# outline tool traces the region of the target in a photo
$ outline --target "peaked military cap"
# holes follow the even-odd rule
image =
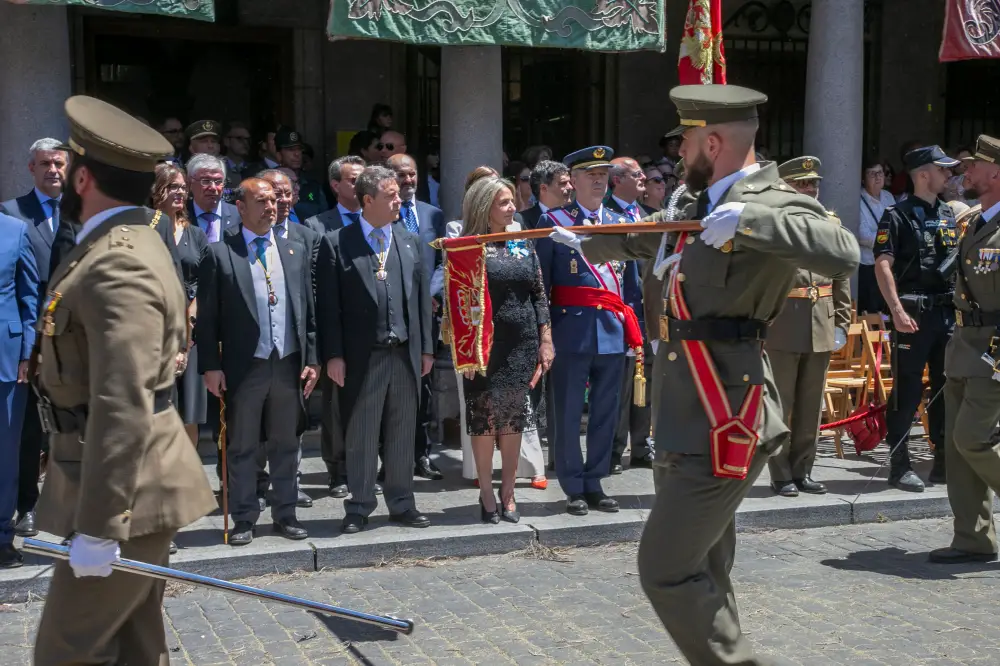
[[[576,151],[565,156],[563,161],[571,170],[576,169],[589,169],[610,166],[610,162],[614,156],[614,150],[606,146],[594,146]]]
[[[980,135],[977,140],[974,154],[971,157],[963,158],[963,161],[969,162],[977,160],[982,160],[992,163],[996,163],[1000,162],[1000,140],[987,135]]]
[[[300,134],[290,127],[280,127],[276,133],[275,138],[275,146],[278,150],[296,147],[304,147],[304,143]]]
[[[934,145],[915,149],[905,154],[903,159],[905,171],[911,171],[929,164],[934,164],[941,167],[951,168],[961,163],[958,160],[948,157],[944,151],[937,145]]]
[[[779,176],[786,181],[813,180],[821,180],[822,178],[818,170],[822,168],[822,164],[819,158],[809,156],[801,156],[785,162],[778,167]]]
[[[189,125],[185,131],[186,137],[190,140],[207,136],[211,136],[220,137],[222,128],[219,122],[212,120],[199,120]]]
[[[153,172],[157,164],[174,154],[173,146],[158,132],[115,106],[92,97],[80,95],[68,98],[64,107],[70,126],[70,135],[65,148],[77,154],[114,167],[137,172]]]
[[[704,127],[710,125],[754,119],[758,117],[757,106],[766,102],[768,98],[765,94],[748,88],[724,84],[710,84],[706,85],[684,85],[673,88],[670,92],[670,97],[677,109],[681,124],[666,136],[677,135],[692,127]]]

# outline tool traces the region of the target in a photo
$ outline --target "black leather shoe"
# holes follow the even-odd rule
[[[241,546],[248,545],[252,542],[254,535],[254,524],[248,521],[237,521],[234,525],[229,534],[228,543],[231,546]]]
[[[345,534],[353,534],[362,531],[368,523],[368,518],[359,514],[349,513],[344,516],[341,527],[341,532]]]
[[[595,492],[593,493],[585,493],[584,498],[589,508],[603,512],[614,513],[619,511],[619,504],[617,500],[608,496],[603,492]]]
[[[22,537],[32,537],[37,535],[38,531],[35,526],[35,515],[34,511],[30,511],[23,514],[20,518],[15,527],[15,535]]]
[[[415,509],[408,509],[400,514],[389,514],[389,521],[397,523],[410,527],[422,528],[429,527],[431,523],[429,518]]]
[[[296,506],[299,508],[309,508],[313,506],[313,501],[307,494],[300,490],[299,489],[297,496]]]
[[[331,497],[336,498],[346,498],[349,493],[348,487],[346,483],[331,483],[329,490]]]
[[[422,456],[416,461],[414,475],[431,480],[443,480],[443,475],[442,473],[427,456]]]
[[[571,515],[583,516],[589,514],[589,509],[587,501],[583,494],[568,496],[567,500],[566,511]]]
[[[986,562],[996,561],[999,556],[995,553],[975,553],[956,549],[949,547],[934,550],[930,552],[928,558],[929,562],[937,564],[956,564]]]
[[[651,469],[653,465],[654,455],[650,452],[647,453],[638,457],[633,456],[630,461],[630,468],[646,468]]]
[[[300,540],[308,537],[308,532],[300,522],[293,516],[288,518],[283,518],[273,522],[273,528],[275,532],[286,538],[293,540]]]
[[[890,476],[889,485],[901,490],[909,492],[924,492],[925,486],[922,480],[911,470],[908,470],[898,477],[894,477]]]
[[[17,568],[23,566],[23,555],[11,544],[0,545],[0,568],[6,569]]]
[[[171,541],[170,543],[169,550],[169,554],[172,555],[177,553],[178,551],[178,547],[175,542]]]
[[[801,492],[811,494],[825,494],[828,492],[827,488],[824,484],[814,481],[808,476],[801,479],[795,479],[794,482],[795,487]]]
[[[946,474],[946,470],[945,459],[943,455],[935,455],[933,466],[928,478],[928,482],[932,484],[946,484],[947,479]]]
[[[620,458],[613,457],[611,461],[610,474],[613,475],[619,475],[623,473],[623,466]]]
[[[481,520],[483,523],[494,524],[499,524],[500,520],[499,508],[499,504],[491,511],[487,511],[480,495],[479,500],[479,504]]]
[[[799,491],[794,483],[790,481],[772,481],[770,484],[771,489],[776,494],[785,497],[796,497],[799,495]]]

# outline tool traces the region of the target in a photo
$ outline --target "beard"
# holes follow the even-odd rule
[[[75,189],[73,178],[78,163],[75,160],[66,177],[63,188],[62,195],[60,202],[60,219],[70,221],[75,223],[79,223],[83,204],[82,199]]]
[[[685,171],[684,181],[692,192],[702,192],[707,188],[714,174],[714,165],[703,154],[699,154],[696,158],[689,163],[685,163]]]

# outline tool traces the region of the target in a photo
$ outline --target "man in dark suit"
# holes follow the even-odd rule
[[[563,163],[550,160],[542,160],[532,169],[530,177],[530,187],[537,201],[533,206],[521,212],[522,224],[527,230],[536,228],[539,218],[550,209],[563,207],[571,203],[573,195],[573,188],[568,167]]]
[[[27,234],[37,267],[38,293],[45,295],[49,276],[50,254],[55,236],[60,227],[59,209],[68,163],[68,154],[62,147],[62,142],[51,138],[37,140],[31,147],[28,167],[34,182],[33,190],[24,195],[0,204],[0,211],[23,221],[27,226]],[[33,391],[28,391],[20,442],[20,460],[16,531],[19,536],[33,536],[37,534],[34,524],[34,510],[38,497],[39,462],[42,451],[47,449],[47,438],[42,431],[37,411],[37,400]]]
[[[340,387],[341,414],[347,423],[347,468],[351,498],[345,501],[344,533],[360,532],[377,504],[375,490],[380,434],[385,448],[385,472],[384,495],[392,521],[415,527],[427,527],[431,521],[416,509],[413,491],[413,444],[421,379],[434,367],[430,299],[417,238],[395,222],[399,216],[400,200],[395,171],[379,166],[365,168],[356,185],[363,212],[359,221],[324,237],[318,264],[318,311],[320,315],[320,345],[329,378]]]
[[[221,158],[207,154],[200,154],[192,157],[187,164],[188,185],[191,196],[187,208],[188,219],[203,229],[210,244],[221,240],[224,232],[239,225],[240,215],[237,206],[225,202],[223,198],[226,180],[226,168]]]
[[[340,414],[338,388],[324,372],[319,382],[322,393],[321,455],[329,475],[328,481],[330,494],[335,498],[345,498],[348,494],[344,424]],[[319,228],[328,233],[357,222],[361,215],[361,206],[356,193],[356,180],[365,167],[364,159],[356,155],[348,155],[335,159],[328,167],[329,185],[337,200],[337,205],[325,212],[308,219],[307,223],[314,229]]]
[[[625,450],[631,439],[630,467],[641,467],[652,468],[653,454],[651,433],[651,412],[648,392],[652,382],[647,381],[647,393],[646,406],[635,406],[633,397],[636,356],[630,352],[626,357],[620,397],[618,422],[613,443],[611,466],[611,474],[619,474],[623,472],[622,458]],[[635,159],[627,157],[619,157],[612,160],[609,178],[611,192],[605,204],[609,209],[623,216],[626,223],[635,223],[655,212],[637,201],[645,191],[645,174]],[[629,270],[637,271],[635,281],[623,281],[623,301],[635,311],[644,335],[644,372],[647,366],[651,369],[653,354],[649,341],[645,339],[646,328],[644,321],[643,293],[638,275],[643,272],[636,262],[628,262]]]
[[[445,235],[445,224],[443,212],[434,206],[416,200],[418,177],[415,159],[405,154],[388,156],[387,165],[395,171],[401,200],[401,207],[396,226],[403,226],[412,234],[417,237],[424,271],[424,284],[428,289],[435,269],[441,262],[441,253],[429,244]],[[431,460],[431,442],[426,431],[432,417],[430,413],[432,387],[429,373],[421,382],[420,404],[418,410],[415,436],[414,473],[419,476],[433,480],[440,480],[444,476]],[[432,338],[434,347],[438,338],[435,322],[432,322]]]
[[[199,317],[194,331],[199,348],[199,369],[210,392],[221,399],[225,394],[229,437],[228,462],[230,509],[235,523],[229,535],[230,546],[248,545],[253,539],[254,525],[261,514],[256,494],[256,458],[263,428],[272,488],[271,514],[275,531],[289,539],[305,539],[309,534],[296,517],[299,419],[289,416],[300,413],[317,380],[315,329],[309,251],[301,241],[294,238],[283,239],[271,229],[276,219],[276,196],[269,182],[253,178],[245,180],[237,190],[237,202],[243,222],[239,232],[225,233],[222,242],[212,244],[200,267],[198,291]]]

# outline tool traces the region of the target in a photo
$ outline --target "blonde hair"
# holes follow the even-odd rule
[[[494,176],[486,176],[474,182],[467,192],[463,200],[462,215],[464,226],[462,235],[467,236],[485,234],[489,233],[489,221],[491,208],[498,194],[505,188],[510,192],[512,196],[516,196],[515,187],[510,181]]]

